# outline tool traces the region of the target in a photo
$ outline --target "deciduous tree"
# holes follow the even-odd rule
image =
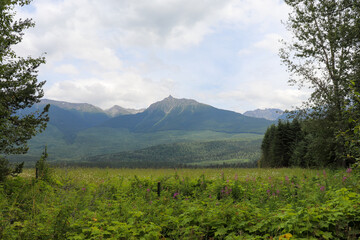
[[[293,33],[293,40],[289,42],[284,42],[284,46],[280,52],[280,56],[291,74],[290,83],[302,87],[307,86],[313,90],[311,96],[303,107],[309,110],[308,116],[313,120],[326,120],[326,124],[333,132],[329,136],[333,142],[329,144],[334,146],[337,160],[341,160],[337,164],[344,164],[344,145],[345,141],[341,138],[336,138],[339,132],[346,131],[349,127],[347,116],[344,111],[353,97],[352,91],[350,89],[350,81],[359,76],[358,65],[360,44],[359,39],[359,33],[360,13],[359,11],[360,1],[356,0],[285,0],[292,10],[286,23],[287,28]]]

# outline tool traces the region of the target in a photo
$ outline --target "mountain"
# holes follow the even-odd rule
[[[241,140],[245,139],[256,140],[260,139],[268,126],[274,122],[265,119],[249,117],[236,112],[219,109],[190,99],[178,99],[171,96],[152,104],[144,111],[134,114],[119,115],[114,117],[110,114],[120,114],[116,111],[125,109],[117,106],[110,113],[90,104],[82,103],[72,103],[50,100],[44,100],[40,103],[33,106],[29,111],[40,109],[46,104],[51,104],[49,113],[50,119],[47,129],[42,133],[36,136],[29,142],[30,150],[26,157],[32,161],[39,157],[45,145],[48,146],[49,160],[79,160],[91,156],[137,150],[161,144],[195,141],[208,141]]]
[[[95,113],[104,113],[104,111],[100,108],[90,104],[86,103],[71,103],[62,101],[58,101],[46,99],[42,99],[40,105],[44,105],[49,104],[52,106],[54,106],[58,107],[62,109],[69,110],[74,110],[82,112]]]
[[[139,113],[144,111],[146,109],[135,110],[137,109],[130,109],[124,108],[120,106],[116,105],[114,105],[114,106],[104,111],[109,115],[109,116],[114,117],[121,115],[126,115]]]
[[[257,109],[252,111],[248,111],[244,113],[245,116],[257,118],[263,118],[269,120],[275,120],[279,119],[283,115],[284,111],[280,109],[266,108],[268,109]]]
[[[268,120],[248,117],[236,112],[218,109],[208,105],[200,103],[194,100],[186,99],[177,99],[171,96],[153,104],[143,112],[137,114],[120,116],[110,119],[103,124],[102,127],[121,128],[125,128],[133,132],[151,132],[171,130],[193,131],[208,130],[220,132],[237,133],[263,133],[272,122]]]

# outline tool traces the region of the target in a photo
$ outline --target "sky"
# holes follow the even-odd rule
[[[39,68],[38,80],[47,82],[44,86],[45,98],[78,103],[89,103],[104,109],[117,105],[127,108],[144,108],[171,95],[176,98],[187,98],[219,108],[240,112],[262,108],[291,109],[306,100],[309,93],[288,84],[289,74],[278,56],[278,51],[281,46],[280,39],[289,40],[291,35],[280,21],[286,21],[290,10],[282,0],[112,0],[34,0],[29,6],[17,8],[17,16],[23,18],[32,18],[36,23],[35,27],[26,31],[23,40],[15,49],[22,56],[45,56],[47,62]]]

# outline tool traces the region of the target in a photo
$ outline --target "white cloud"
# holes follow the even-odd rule
[[[79,74],[79,72],[77,68],[73,65],[69,64],[63,64],[54,68],[54,72],[62,74],[75,75]]]
[[[108,108],[115,104],[133,108],[142,108],[144,103],[151,103],[167,96],[171,90],[173,84],[171,80],[167,79],[160,82],[156,82],[150,79],[145,79],[136,74],[127,73],[122,75],[117,73],[107,73],[95,78],[71,80],[62,81],[54,84],[46,90],[46,97],[57,100],[61,100],[77,102],[87,102],[103,108]]]
[[[273,33],[269,33],[271,34],[266,34],[263,40],[260,41],[255,43],[254,46],[254,47],[270,51],[272,53],[273,53],[277,54],[281,46],[280,40],[284,38],[279,34]]]
[[[213,69],[213,65],[198,67],[202,64],[191,57],[184,59],[182,53],[194,50],[206,42],[208,38],[222,31],[228,32],[228,38],[241,38],[245,41],[232,51],[240,57],[254,59],[241,66],[233,66],[234,76],[226,84],[235,86],[235,93],[239,89],[251,88],[251,84],[239,83],[239,76],[257,81],[263,79],[261,74],[272,75],[267,70],[276,70],[271,63],[273,59],[256,59],[263,57],[262,53],[264,49],[273,54],[277,47],[276,41],[283,33],[280,29],[280,19],[285,19],[288,9],[282,0],[212,0],[204,1],[182,0],[106,0],[102,1],[92,0],[36,0],[31,3],[34,8],[29,12],[19,10],[22,17],[32,17],[36,23],[36,27],[26,32],[23,42],[16,50],[23,55],[37,56],[47,51],[47,63],[39,72],[48,80],[45,91],[47,97],[61,100],[87,102],[104,107],[109,107],[115,103],[127,107],[143,107],[172,93],[177,92],[178,87],[201,95],[205,91],[197,87],[208,80],[214,82],[218,79],[199,79],[202,75],[199,69]],[[226,90],[230,86],[224,86],[214,90],[208,99],[226,95],[235,97],[231,101],[246,101]],[[207,48],[200,54],[215,58],[212,63],[224,63],[218,55],[210,56]],[[177,79],[185,72],[195,73],[186,80]],[[171,63],[169,55],[176,56],[180,59]],[[267,99],[257,98],[260,104]],[[241,32],[250,32],[241,36],[236,36]],[[296,96],[284,91],[285,96]],[[268,94],[269,102],[275,99]],[[229,67],[223,69],[225,76]],[[255,76],[250,77],[253,70]],[[221,55],[223,59],[229,56]]]
[[[219,98],[228,100],[235,99],[243,104],[236,107],[237,112],[242,112],[253,109],[258,108],[275,108],[286,109],[290,110],[294,107],[299,106],[308,98],[309,94],[308,92],[300,91],[296,89],[285,88],[281,89],[277,89],[273,86],[262,82],[258,84],[249,85],[244,88],[239,88],[225,92],[220,93],[218,96]]]

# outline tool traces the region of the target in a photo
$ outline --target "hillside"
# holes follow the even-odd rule
[[[91,156],[117,153],[123,151],[133,151],[161,144],[195,141],[199,142],[210,141],[237,140],[247,139],[254,140],[261,139],[267,127],[274,122],[263,119],[251,118],[235,112],[220,109],[188,99],[177,99],[170,96],[151,105],[144,111],[139,113],[123,115],[113,117],[101,109],[90,104],[79,104],[48,100],[43,101],[27,111],[32,111],[41,108],[46,104],[51,104],[49,115],[50,121],[46,130],[32,139],[29,143],[30,147],[29,153],[24,156],[15,156],[19,160],[33,161],[38,159],[46,145],[48,149],[49,160],[53,161],[64,160],[79,160]],[[119,106],[118,110],[125,109]]]

